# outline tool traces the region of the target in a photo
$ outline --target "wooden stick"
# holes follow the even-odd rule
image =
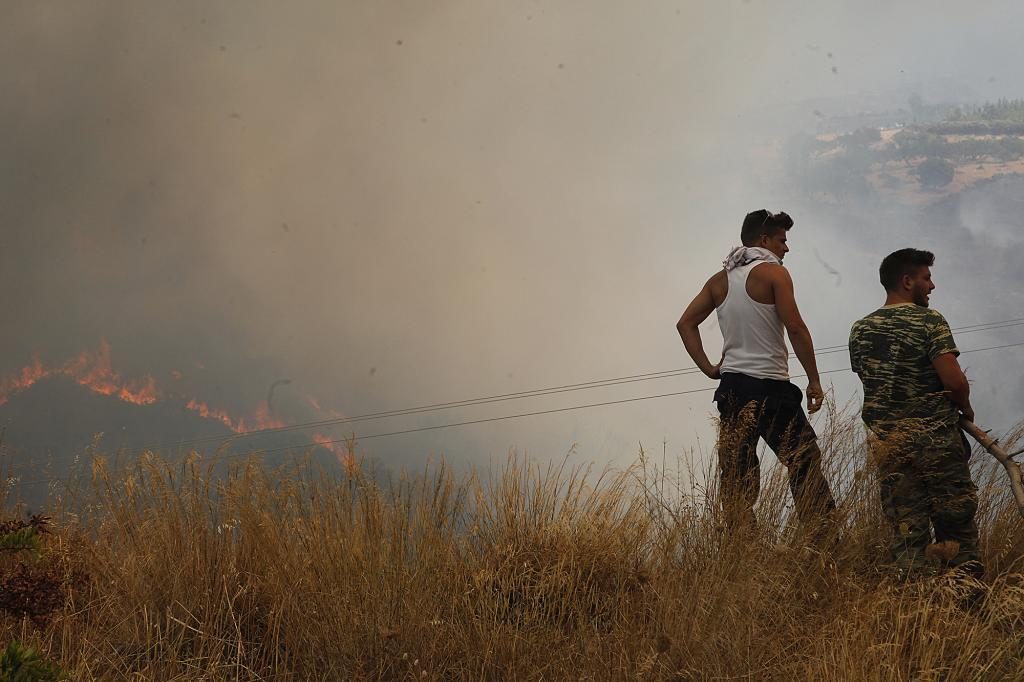
[[[1009,454],[986,432],[973,422],[961,417],[959,424],[962,429],[971,436],[1002,464],[1010,480],[1011,490],[1020,514],[1024,518],[1024,479],[1019,464],[1013,460]]]

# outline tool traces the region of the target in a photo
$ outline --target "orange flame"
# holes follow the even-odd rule
[[[312,437],[313,441],[318,445],[329,450],[334,453],[338,461],[342,466],[349,477],[355,476],[359,469],[358,462],[353,453],[339,443],[333,441],[328,436],[321,433],[314,433]]]
[[[254,418],[255,429],[259,430],[266,429],[280,428],[286,426],[285,422],[271,415],[267,401],[261,401],[257,407]]]
[[[0,378],[0,405],[6,404],[14,393],[26,390],[45,378],[59,376],[66,377],[95,393],[116,398],[124,402],[139,405],[150,405],[156,403],[162,395],[155,378],[149,375],[139,378],[126,379],[113,369],[111,358],[112,350],[106,339],[102,339],[96,352],[84,351],[60,365],[49,367],[34,353],[29,364],[6,377]],[[219,421],[233,432],[242,433],[254,430],[282,428],[289,424],[272,413],[266,401],[261,400],[251,418],[234,417],[226,410],[213,407],[192,397],[183,406],[203,418]],[[314,434],[313,441],[332,450],[347,468],[352,464],[345,464],[345,450],[330,442],[330,438],[321,434]],[[308,396],[308,404],[321,416],[343,417],[342,413],[332,410],[324,411],[316,398]],[[175,380],[181,380],[184,374],[173,369],[170,374]]]
[[[184,406],[188,409],[197,412],[201,417],[220,421],[233,431],[237,432],[241,432],[240,425],[237,425],[226,411],[210,408],[207,404],[191,398]]]
[[[140,380],[124,380],[117,372],[112,369],[110,344],[102,338],[98,353],[92,354],[84,351],[75,358],[69,361],[60,369],[59,373],[69,377],[96,393],[118,397],[122,401],[134,404],[143,405],[155,403],[159,395],[154,377],[147,376]]]
[[[157,400],[158,392],[156,386],[155,379],[148,375],[141,385],[132,382],[125,386],[122,386],[118,393],[118,397],[123,401],[141,405],[154,404]]]
[[[11,376],[0,380],[0,405],[6,404],[11,393],[27,389],[50,374],[50,370],[44,367],[38,355],[33,355],[32,362]]]
[[[138,380],[126,381],[112,369],[110,359],[110,344],[102,339],[98,353],[83,352],[60,367],[46,367],[37,355],[33,355],[32,362],[10,376],[0,380],[0,404],[7,403],[12,393],[28,389],[40,380],[52,376],[65,376],[96,393],[115,396],[125,402],[142,405],[155,403],[159,395],[155,380],[150,375]]]

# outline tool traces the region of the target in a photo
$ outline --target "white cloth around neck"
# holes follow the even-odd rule
[[[737,267],[743,266],[756,261],[764,261],[781,265],[781,259],[769,250],[762,247],[757,247],[737,246],[732,249],[723,262],[723,266],[727,272],[732,270]]]

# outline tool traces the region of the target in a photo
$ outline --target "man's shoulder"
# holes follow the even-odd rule
[[[728,275],[726,270],[722,269],[713,274],[706,282],[705,286],[713,291],[721,290],[728,287]]]
[[[882,306],[853,323],[853,328],[869,329],[876,328],[880,329],[900,327],[908,325],[929,324],[946,324],[945,318],[937,311],[922,306],[907,304],[890,306]]]
[[[887,325],[888,317],[885,312],[885,308],[880,308],[862,317],[854,322],[851,327],[851,333],[861,333]]]
[[[711,276],[707,281],[705,285],[705,291],[708,291],[716,308],[722,304],[728,292],[728,274],[723,268]]]
[[[849,343],[853,344],[859,341],[865,343],[873,343],[880,338],[890,338],[894,336],[902,336],[921,326],[920,322],[914,319],[914,315],[906,315],[899,307],[883,307],[875,310],[854,322],[851,327]]]
[[[789,275],[788,271],[783,264],[770,261],[762,261],[760,262],[754,263],[750,274],[759,273],[762,275],[774,276]]]
[[[948,326],[948,323],[945,317],[937,310],[930,308],[921,308],[922,312],[922,317],[926,324],[934,326]]]
[[[853,322],[852,327],[855,329],[862,328],[871,324],[876,314],[873,312],[858,319]]]
[[[909,329],[932,332],[950,329],[944,315],[936,310],[928,307],[916,305],[902,305],[891,308],[892,312],[889,316],[889,325],[894,328]]]
[[[775,284],[793,280],[790,274],[784,265],[766,261],[756,264],[749,272],[748,278],[753,280]]]

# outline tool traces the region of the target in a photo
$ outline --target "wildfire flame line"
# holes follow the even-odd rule
[[[46,367],[37,355],[33,356],[31,363],[10,376],[0,379],[0,405],[6,404],[11,394],[27,389],[39,381],[49,377],[62,376],[69,378],[99,394],[116,397],[125,402],[140,405],[154,404],[159,396],[155,379],[148,375],[140,379],[124,379],[111,367],[111,347],[104,338],[97,353],[82,352],[59,367]]]
[[[96,352],[83,351],[61,365],[46,366],[37,354],[33,355],[30,363],[8,376],[0,379],[0,406],[7,404],[12,395],[28,389],[40,381],[53,377],[66,377],[97,394],[114,397],[124,402],[137,405],[152,405],[163,396],[154,377],[150,375],[139,378],[123,378],[112,366],[110,344],[103,338]],[[213,407],[192,397],[183,406],[203,418],[218,421],[235,433],[242,434],[252,431],[286,427],[288,423],[271,414],[267,401],[261,401],[251,417],[234,417],[226,410]],[[313,436],[314,442],[334,452],[343,466],[351,466],[346,462],[350,455],[327,436],[318,433]],[[318,413],[324,413],[316,399],[309,395],[307,401]],[[175,370],[172,374],[177,380],[183,375]]]

